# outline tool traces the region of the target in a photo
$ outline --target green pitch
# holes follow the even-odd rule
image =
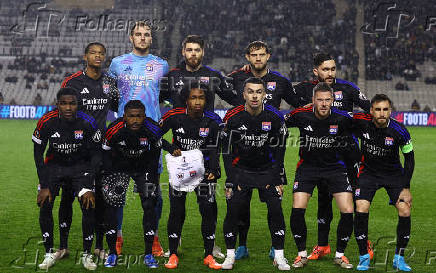
[[[36,205],[37,178],[33,160],[33,146],[30,138],[37,121],[20,121],[0,120],[0,144],[1,150],[0,183],[0,272],[28,272],[37,271],[37,264],[42,261],[44,253],[38,220],[39,211]],[[436,272],[436,213],[434,208],[436,192],[436,147],[435,143],[436,129],[428,128],[409,128],[414,143],[416,158],[416,165],[412,183],[413,202],[412,217],[412,235],[406,255],[406,259],[412,267],[414,272]],[[395,240],[397,217],[395,209],[388,205],[387,195],[382,189],[376,196],[371,209],[370,216],[369,236],[371,241],[375,242],[375,268],[369,272],[392,272],[392,260],[395,247]],[[129,190],[124,215],[123,231],[125,240],[123,251],[126,255],[122,257],[117,268],[107,269],[100,263],[97,271],[114,272],[143,272],[148,270],[137,257],[143,253],[144,246],[142,234],[142,212],[138,196]],[[251,226],[248,239],[250,258],[236,263],[233,272],[277,272],[267,256],[270,246],[270,238],[266,218],[266,205],[259,202],[258,196],[255,192],[251,205],[252,213]],[[187,214],[183,232],[178,272],[204,272],[211,271],[202,264],[203,246],[200,229],[200,217],[194,194],[190,194],[187,203]],[[50,271],[55,272],[86,272],[84,268],[78,264],[82,241],[81,234],[81,213],[77,202],[75,202],[73,222],[68,245],[72,251],[70,257],[57,263]],[[291,263],[296,254],[296,250],[289,227],[289,220],[291,209],[291,186],[286,186],[283,207],[287,229],[285,255]],[[169,211],[167,177],[165,171],[161,178],[164,204],[159,231],[161,244],[167,250],[166,224]],[[223,186],[225,178],[221,178],[217,195],[219,212],[216,236],[218,245],[225,251],[222,229],[226,209]],[[308,228],[308,252],[316,242],[316,194],[314,194],[305,217]],[[300,272],[332,272],[347,271],[332,265],[332,255],[310,263]],[[297,157],[297,148],[291,146],[287,151],[285,164],[288,180],[292,185]],[[353,236],[345,254],[356,267],[358,261],[358,250]],[[335,248],[336,228],[339,213],[335,211],[330,240],[333,252]],[[166,258],[159,258],[161,267],[155,271],[167,271],[164,265]],[[58,228],[55,226],[55,247],[59,242]],[[59,202],[58,198],[54,210],[55,224],[57,224],[57,210]]]

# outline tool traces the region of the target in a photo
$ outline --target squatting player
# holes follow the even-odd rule
[[[294,86],[296,94],[299,98],[299,103],[301,107],[312,102],[313,90],[317,83],[324,82],[331,86],[334,92],[334,98],[333,107],[346,112],[352,113],[355,106],[358,106],[365,111],[369,111],[370,104],[365,96],[355,84],[338,78],[336,78],[336,64],[334,58],[329,54],[323,53],[319,53],[314,56],[313,63],[313,73],[316,79],[313,81],[305,81]],[[330,224],[333,218],[332,205],[333,196],[329,194],[327,185],[321,182],[318,186],[318,213],[317,217],[318,229],[318,244],[314,247],[312,252],[309,256],[309,260],[316,260],[325,255],[331,252],[328,241],[330,228]],[[350,157],[350,161],[346,163],[348,176],[353,187],[356,179],[357,171],[356,167],[360,157],[357,145],[350,143],[350,147],[356,148],[350,151],[354,156]],[[372,255],[369,242],[368,243],[368,249]]]
[[[133,52],[119,56],[113,59],[108,72],[109,76],[115,80],[120,93],[120,97],[117,114],[120,118],[123,114],[125,104],[131,100],[140,100],[146,107],[146,116],[157,122],[161,118],[161,114],[159,104],[159,86],[161,77],[167,74],[169,70],[168,62],[159,57],[149,53],[152,42],[152,27],[145,22],[139,21],[131,28],[129,37],[133,47]],[[162,199],[160,193],[159,195],[156,210],[157,219],[155,240],[153,248],[153,252],[155,256],[159,256],[163,255],[163,250],[158,240],[158,225],[162,210]],[[118,252],[121,252],[121,247],[123,242],[121,229],[122,223],[122,209],[119,210],[119,223],[117,243]],[[162,166],[160,162],[159,173],[162,173]]]
[[[83,58],[86,63],[85,69],[77,72],[66,78],[61,85],[63,87],[69,87],[77,90],[78,100],[78,109],[88,115],[94,118],[102,136],[106,130],[106,123],[108,110],[117,111],[118,98],[119,94],[116,88],[107,81],[111,80],[102,71],[102,66],[106,57],[106,49],[104,45],[94,41],[86,46]],[[74,200],[74,194],[70,189],[62,188],[61,200],[59,210],[59,220],[60,246],[56,253],[56,259],[61,259],[69,254],[68,245],[68,235],[70,230],[72,219],[72,204]],[[103,243],[104,231],[102,215],[100,212],[103,201],[97,189],[96,194],[96,241],[94,253],[102,259],[106,258],[103,249]],[[98,171],[96,174],[96,183],[99,183],[101,176]]]
[[[280,171],[284,156],[287,131],[282,114],[274,107],[263,103],[266,95],[265,84],[261,79],[252,77],[245,80],[244,91],[245,105],[241,105],[228,110],[223,120],[226,124],[222,134],[223,142],[223,158],[227,176],[226,187],[227,211],[223,228],[227,251],[226,259],[222,265],[222,269],[232,269],[235,262],[235,255],[236,235],[238,231],[239,213],[241,207],[247,206],[252,189],[257,189],[261,198],[266,202],[270,219],[268,222],[273,246],[275,250],[275,257],[274,262],[280,270],[291,270],[284,256],[285,226],[281,204],[283,186],[280,175]]]
[[[252,41],[247,47],[245,51],[245,57],[249,64],[248,69],[244,67],[229,74],[229,81],[232,85],[232,87],[237,95],[233,102],[234,107],[244,103],[243,93],[245,80],[251,77],[261,78],[266,84],[266,94],[264,103],[271,105],[278,109],[280,108],[281,101],[284,100],[295,108],[299,106],[299,100],[295,92],[289,79],[283,76],[279,72],[268,69],[268,61],[271,55],[271,50],[266,42],[258,41]],[[248,257],[249,253],[246,244],[250,222],[250,203],[246,203],[249,206],[241,208],[240,217],[240,222],[238,226],[239,246],[236,251],[235,258],[237,260]],[[283,185],[287,184],[286,174],[283,165],[281,172]],[[270,252],[270,258],[274,258],[273,248]],[[251,201],[251,192],[249,198]]]
[[[98,149],[101,138],[95,119],[78,110],[78,98],[75,90],[70,88],[61,88],[57,94],[57,108],[47,113],[40,119],[32,136],[34,144],[34,158],[41,188],[38,194],[37,202],[40,207],[40,213],[39,220],[46,253],[43,261],[38,268],[46,270],[55,264],[56,259],[53,250],[53,217],[52,212],[54,201],[60,186],[70,187],[77,195],[82,209],[82,222],[83,244],[84,253],[82,257],[82,263],[87,270],[95,270],[97,266],[94,262],[91,253],[94,229],[94,214],[95,198],[93,193],[94,187],[94,176],[100,160]],[[44,163],[44,152],[47,145],[49,146],[46,159]]]
[[[306,247],[307,228],[305,221],[305,213],[307,205],[315,187],[322,183],[326,183],[329,191],[335,199],[341,214],[340,220],[337,229],[337,249],[334,262],[344,268],[349,269],[353,267],[344,255],[345,249],[353,230],[353,202],[352,189],[348,179],[344,161],[351,135],[352,118],[347,112],[338,110],[332,106],[333,102],[333,89],[326,83],[318,83],[313,90],[313,106],[298,108],[284,116],[288,127],[297,127],[300,132],[300,146],[299,151],[300,159],[298,163],[293,188],[293,204],[290,222],[291,228],[298,251],[298,255],[293,263],[293,267],[303,267],[308,261]]]
[[[216,180],[220,177],[219,152],[218,138],[222,121],[218,115],[204,109],[207,102],[207,87],[193,82],[190,87],[186,85],[181,92],[181,96],[185,101],[185,107],[176,108],[167,112],[160,122],[163,134],[172,129],[173,143],[169,144],[167,141],[163,140],[163,148],[174,156],[180,156],[182,151],[188,151],[198,149],[202,152],[204,163],[205,172],[204,177],[196,180],[201,182],[194,189],[197,196],[197,201],[202,219],[201,228],[204,244],[204,264],[213,269],[221,269],[221,265],[216,262],[212,255],[214,246],[217,215],[217,209],[215,197]],[[170,211],[168,219],[168,234],[170,254],[169,261],[164,265],[168,268],[172,269],[178,267],[178,260],[177,251],[184,221],[185,215],[185,203],[188,190],[174,185],[170,185],[169,195],[170,203]],[[195,173],[191,175],[195,177]]]
[[[376,94],[371,101],[370,114],[355,114],[353,118],[355,134],[360,138],[362,157],[358,181],[359,186],[355,192],[356,204],[355,227],[355,236],[359,248],[360,258],[357,270],[369,270],[370,258],[366,246],[366,242],[368,238],[368,221],[371,202],[377,190],[384,187],[389,195],[391,204],[395,206],[398,212],[397,237],[396,249],[393,264],[394,270],[411,271],[411,267],[404,261],[404,251],[409,241],[411,226],[410,214],[412,202],[412,196],[410,190],[410,183],[414,168],[414,152],[410,134],[403,124],[390,117],[392,109],[392,102],[389,97],[383,94]],[[400,149],[404,156],[404,168],[402,168],[399,155]]]
[[[143,210],[143,220],[142,218],[145,247],[145,251],[144,264],[150,268],[155,268],[159,265],[152,254],[152,245],[154,240],[156,220],[156,213],[155,209],[158,196],[159,183],[158,174],[158,167],[161,148],[161,132],[158,124],[145,115],[145,106],[138,100],[130,100],[124,107],[124,116],[114,121],[109,127],[105,135],[102,147],[105,152],[103,158],[103,163],[105,175],[109,175],[112,173],[124,173],[130,177],[135,181]],[[109,192],[106,196],[106,202],[105,221],[107,226],[106,235],[110,251],[109,255],[105,263],[105,267],[114,267],[117,263],[116,241],[117,237],[116,232],[118,222],[114,214],[117,208],[111,201],[111,196],[116,195]],[[104,178],[103,178],[102,187],[112,188]],[[122,194],[125,196],[128,187]],[[116,186],[113,191],[117,191]]]

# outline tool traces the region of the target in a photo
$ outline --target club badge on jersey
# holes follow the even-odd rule
[[[103,84],[103,92],[104,94],[108,94],[110,90],[110,85],[108,84]]]
[[[75,139],[79,139],[79,140],[83,139],[83,130],[76,130],[75,132],[74,130]]]
[[[332,134],[337,134],[338,130],[338,125],[330,125],[329,133]]]
[[[209,133],[209,128],[200,128],[199,131],[199,136],[203,137],[207,137]]]
[[[262,130],[265,131],[270,131],[271,129],[271,122],[262,122]]]
[[[143,146],[147,146],[148,144],[148,139],[146,138],[142,138],[138,139],[140,140],[140,145]]]
[[[146,67],[146,71],[150,72],[153,71],[153,66],[151,65],[147,65]]]
[[[342,100],[343,98],[343,96],[342,91],[336,91],[335,93],[334,91],[335,100]]]
[[[209,84],[209,77],[200,77],[200,83],[205,84]]]
[[[385,140],[385,145],[388,146],[392,146],[394,143],[394,139],[391,137],[386,137]]]
[[[267,89],[270,91],[274,91],[276,88],[276,82],[267,82]]]

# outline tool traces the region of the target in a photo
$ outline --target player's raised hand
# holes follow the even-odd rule
[[[87,191],[81,198],[83,207],[86,209],[93,208],[95,208],[95,197],[92,191]]]
[[[412,196],[409,188],[404,188],[401,192],[398,199],[397,203],[398,203],[402,201],[408,205],[410,209],[412,206]]]
[[[173,151],[172,156],[179,157],[177,156],[181,156],[181,150],[179,149],[177,149]]]
[[[52,196],[50,190],[47,188],[43,189],[42,189],[38,192],[37,199],[37,205],[40,207],[42,207],[47,198],[49,199],[49,202],[52,202]]]

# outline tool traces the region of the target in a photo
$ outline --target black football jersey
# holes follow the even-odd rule
[[[103,158],[105,170],[115,172],[142,173],[152,173],[154,179],[158,172],[158,166],[161,148],[161,139],[162,133],[157,123],[148,117],[139,130],[130,130],[126,125],[122,118],[119,118],[111,123],[106,132],[103,142],[102,147],[105,152]]]
[[[206,104],[205,109],[211,111],[215,110],[214,109],[215,94],[217,94],[220,98],[229,103],[233,102],[234,95],[230,86],[223,75],[218,71],[213,69],[208,66],[201,66],[199,70],[193,72],[186,70],[186,63],[182,62],[175,68],[171,70],[166,76],[161,79],[161,83],[160,100],[171,100],[174,108],[186,107],[186,102],[182,100],[181,91],[185,85],[188,85],[193,82],[199,82],[203,85],[208,87],[206,95]]]
[[[283,76],[279,73],[268,69],[268,73],[261,78],[266,84],[266,92],[265,103],[273,106],[279,110],[282,98],[290,105],[294,107],[299,107],[299,102],[298,97],[294,89],[290,80]],[[251,71],[245,71],[241,69],[229,74],[230,82],[234,91],[236,94],[236,98],[232,104],[235,105],[240,105],[245,103],[243,96],[243,89],[245,80],[249,78],[254,76]]]
[[[347,147],[350,142],[352,127],[352,118],[348,113],[332,107],[330,115],[325,119],[321,120],[316,117],[312,106],[309,107],[299,108],[285,115],[286,127],[298,127],[300,134],[299,141],[300,145],[299,150],[300,161],[298,162],[298,166],[304,166],[323,169],[334,168],[345,169],[344,156]]]
[[[95,118],[99,128],[105,131],[107,116],[109,110],[116,112],[118,108],[118,102],[119,96],[118,89],[114,88],[115,84],[110,84],[111,79],[104,74],[100,78],[96,80],[89,77],[83,71],[79,71],[64,79],[61,87],[70,87],[77,90],[78,94],[78,102],[79,110]]]
[[[222,121],[218,115],[213,112],[205,110],[201,118],[195,119],[187,115],[187,108],[176,108],[167,112],[162,118],[160,122],[161,130],[165,133],[172,129],[173,140],[171,145],[172,147],[165,146],[166,142],[164,140],[164,149],[169,151],[177,148],[183,151],[198,149],[202,151],[204,160],[205,169],[209,172],[213,172],[217,178],[220,176],[219,155],[219,144],[220,128]]]
[[[350,82],[337,78],[331,86],[334,91],[334,98],[333,107],[336,107],[337,109],[349,112],[353,112],[353,106],[359,106],[363,110],[368,112],[370,107],[370,102],[360,90],[357,86]],[[303,106],[312,103],[313,89],[319,81],[308,81],[302,82],[294,86],[297,95],[299,99],[299,106]]]
[[[403,174],[403,170],[399,154],[400,149],[403,153],[407,153],[413,150],[412,141],[409,133],[406,127],[401,123],[391,118],[389,119],[387,128],[377,128],[373,122],[371,114],[358,113],[353,116],[354,133],[361,141],[361,149],[362,157],[360,165],[360,172],[370,172],[375,175],[382,176],[390,176],[401,175]]]
[[[275,166],[281,166],[286,148],[284,143],[287,135],[287,129],[284,124],[284,119],[282,114],[277,109],[270,105],[265,105],[263,110],[258,116],[253,116],[246,111],[244,104],[228,110],[223,120],[226,124],[222,134],[223,142],[222,152],[226,170],[227,173],[231,172],[231,168],[236,167],[252,171],[265,170]]]
[[[91,157],[98,153],[102,134],[98,127],[94,118],[80,111],[77,112],[76,117],[73,121],[67,121],[60,118],[59,111],[56,109],[47,113],[39,120],[32,136],[32,140],[35,148],[35,160],[39,177],[42,185],[44,179],[42,169],[44,168],[43,153],[48,144],[48,149],[46,153],[45,163],[56,164],[63,166],[71,166],[77,164],[84,164],[91,161]]]

